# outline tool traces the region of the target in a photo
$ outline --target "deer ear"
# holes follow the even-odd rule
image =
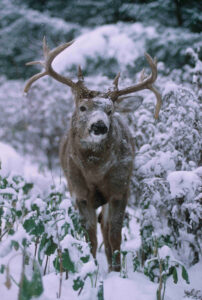
[[[116,101],[115,103],[117,103],[116,108],[117,111],[122,112],[133,112],[135,111],[141,106],[143,101],[143,97],[141,96],[128,96],[124,97],[119,97]]]

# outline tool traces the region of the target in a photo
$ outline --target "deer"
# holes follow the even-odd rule
[[[120,74],[119,72],[113,82],[113,87],[107,91],[90,90],[85,85],[81,67],[78,67],[78,81],[74,82],[71,78],[61,75],[53,69],[52,63],[56,56],[72,45],[73,41],[61,45],[50,51],[47,45],[46,40],[44,37],[43,44],[44,61],[35,61],[27,63],[27,65],[39,64],[44,67],[43,71],[32,76],[25,85],[24,92],[27,93],[33,83],[42,77],[48,75],[71,88],[74,97],[75,109],[72,116],[69,130],[62,139],[59,149],[60,163],[67,181],[70,194],[79,212],[81,223],[85,231],[91,247],[91,252],[94,258],[96,258],[97,245],[97,219],[100,221],[102,234],[109,271],[120,271],[121,265],[120,249],[122,236],[121,235],[125,211],[129,195],[129,187],[133,166],[133,161],[135,153],[133,137],[128,127],[120,115],[115,110],[115,106],[125,99],[125,95],[146,89],[148,89],[153,92],[157,100],[155,110],[155,119],[159,118],[158,117],[161,105],[161,95],[153,85],[157,77],[157,59],[152,59],[149,54],[145,53],[146,59],[151,69],[151,74],[146,76],[143,68],[139,82],[123,89],[119,89],[118,85]],[[101,206],[101,212],[98,219],[96,213],[96,209]]]

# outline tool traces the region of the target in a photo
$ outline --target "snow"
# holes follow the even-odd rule
[[[199,186],[202,183],[198,175],[193,172],[185,171],[176,171],[178,172],[173,172],[168,175],[167,179],[170,185],[171,192],[171,196],[174,198],[177,197],[181,197],[185,195],[186,195],[187,198],[192,198],[194,195],[196,190]]]
[[[107,300],[120,300],[124,299],[131,300],[155,300],[156,298],[156,291],[157,285],[151,283],[146,279],[144,278],[142,274],[137,274],[140,276],[135,276],[135,278],[131,279],[125,279],[118,277],[120,276],[113,272],[107,276],[107,278],[104,283],[104,299]]]
[[[10,173],[23,174],[23,160],[19,154],[10,146],[4,143],[0,142],[0,166],[1,164],[0,174],[3,176],[8,176]]]
[[[16,240],[20,242],[21,241],[25,238],[29,237],[28,236],[26,232],[22,226],[20,225],[17,232],[13,235],[9,236],[7,239],[2,242],[1,243],[1,248],[0,259],[1,257],[4,258],[11,250],[11,246],[10,248],[11,242],[12,240]],[[6,263],[5,260],[4,263]],[[3,258],[2,261],[3,263]]]
[[[171,261],[174,257],[173,256],[172,250],[167,246],[165,245],[158,250],[159,258],[161,259],[165,259],[167,256],[170,257]]]
[[[75,41],[72,46],[65,50],[59,55],[56,58],[53,63],[53,66],[56,70],[61,72],[72,65],[80,65],[85,68],[86,60],[87,58],[94,59],[98,56],[108,58],[116,58],[120,63],[121,68],[123,68],[127,65],[129,65],[139,56],[144,53],[145,43],[143,36],[149,34],[151,38],[157,36],[154,28],[144,26],[140,23],[136,23],[131,25],[127,24],[118,23],[117,25],[107,25],[101,26],[89,32],[83,34],[79,37]],[[139,39],[138,43],[135,42],[135,39]],[[93,41],[93,43],[89,43],[89,41]]]

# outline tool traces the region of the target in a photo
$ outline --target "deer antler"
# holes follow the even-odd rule
[[[77,83],[73,82],[70,78],[62,76],[53,69],[51,64],[56,56],[64,50],[73,44],[73,41],[64,44],[59,46],[52,50],[48,48],[45,37],[44,36],[43,43],[44,61],[35,61],[27,63],[26,65],[33,65],[38,64],[42,65],[45,69],[45,71],[36,74],[29,79],[24,89],[24,92],[27,93],[33,82],[46,75],[49,75],[58,81],[69,86],[73,89],[80,93],[83,97],[94,97],[100,95],[106,98],[110,98],[114,101],[122,101],[125,97],[119,97],[128,94],[145,89],[151,90],[155,95],[157,99],[155,114],[155,118],[157,119],[159,114],[160,109],[162,100],[161,101],[161,96],[157,89],[152,85],[155,81],[157,77],[157,60],[155,59],[153,60],[149,54],[145,53],[145,56],[152,71],[152,73],[147,77],[144,73],[144,68],[141,74],[140,82],[135,85],[126,88],[121,90],[118,89],[118,84],[120,73],[118,73],[113,82],[114,86],[114,90],[109,90],[106,94],[99,91],[90,90],[85,87],[82,72],[79,66],[78,73],[78,77],[79,81]]]
[[[46,75],[49,75],[58,81],[63,83],[71,87],[72,88],[76,88],[76,85],[70,78],[62,76],[55,71],[53,70],[52,65],[51,65],[55,57],[64,50],[73,44],[74,41],[69,42],[59,46],[52,50],[49,50],[48,46],[47,45],[45,37],[44,37],[43,41],[43,45],[44,61],[33,61],[26,64],[27,65],[33,65],[38,64],[42,65],[45,69],[46,70],[37,74],[36,74],[29,79],[24,89],[24,92],[27,93],[33,82]]]
[[[157,90],[152,84],[154,83],[157,77],[157,62],[156,58],[152,59],[150,55],[147,53],[145,53],[145,56],[151,68],[152,72],[147,78],[144,73],[144,68],[142,71],[140,79],[140,82],[135,85],[126,88],[121,90],[115,89],[114,91],[110,91],[108,92],[108,96],[114,101],[116,101],[118,97],[138,91],[145,89],[148,89],[152,91],[155,95],[157,99],[157,101],[155,113],[155,117],[157,120],[161,106],[161,102],[162,102],[160,93]]]

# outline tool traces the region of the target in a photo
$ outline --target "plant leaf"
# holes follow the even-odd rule
[[[186,282],[188,285],[190,283],[188,273],[184,266],[182,266],[182,277]]]
[[[173,280],[176,285],[178,281],[178,276],[176,267],[173,267],[172,276],[173,274]]]

